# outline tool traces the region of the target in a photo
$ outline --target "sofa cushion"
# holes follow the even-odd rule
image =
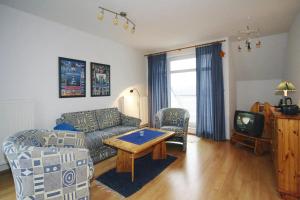
[[[83,112],[78,112],[66,113],[62,115],[63,118],[65,122],[72,124],[78,131],[81,131],[86,133],[91,132],[93,132],[99,129],[97,121],[95,116],[93,112],[91,111],[81,111]]]
[[[112,137],[116,135],[116,134],[110,132],[98,131],[94,131],[96,132],[87,133],[86,136],[86,144],[88,148],[88,149],[93,150],[91,149],[99,148],[104,145],[103,142],[104,140]]]
[[[111,127],[120,125],[121,123],[120,113],[117,108],[105,108],[107,109],[102,109],[96,110],[94,111],[97,119],[98,125],[100,130],[103,129]]]
[[[115,135],[119,135],[133,130],[137,129],[137,127],[131,126],[125,126],[119,125],[121,126],[116,126],[108,128],[101,130],[106,132],[113,133]]]

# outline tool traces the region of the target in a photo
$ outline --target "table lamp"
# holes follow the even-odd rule
[[[292,102],[291,98],[288,97],[288,92],[292,92],[296,91],[296,87],[290,82],[286,81],[281,81],[281,82],[277,87],[276,91],[283,91],[283,99],[281,100],[281,104],[283,105],[287,105],[287,101],[288,99],[290,100],[290,104],[292,104]]]

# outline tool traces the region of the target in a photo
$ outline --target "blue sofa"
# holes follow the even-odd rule
[[[85,133],[87,147],[90,151],[90,155],[94,163],[96,163],[100,161],[110,157],[116,155],[116,150],[110,147],[103,144],[103,141],[108,138],[128,132],[139,128],[141,121],[140,119],[128,116],[123,114],[116,108],[108,108],[104,109],[101,109],[86,111],[66,113],[62,114],[60,118],[56,120],[56,124],[67,123],[73,125],[77,130]]]

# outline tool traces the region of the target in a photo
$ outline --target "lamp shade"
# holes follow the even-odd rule
[[[296,87],[290,82],[286,81],[280,81],[282,82],[278,85],[276,90],[279,91],[296,91]]]

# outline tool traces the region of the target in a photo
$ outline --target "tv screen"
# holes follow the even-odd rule
[[[262,134],[264,126],[264,115],[259,113],[250,112],[244,111],[236,111],[235,114],[234,123],[234,127],[237,132],[254,137],[260,137]]]

